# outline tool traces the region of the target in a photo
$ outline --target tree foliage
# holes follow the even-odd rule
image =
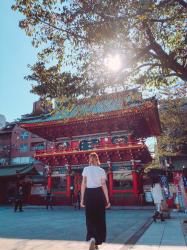
[[[59,1],[53,0],[15,0],[15,4],[12,7],[13,10],[21,12],[25,18],[19,22],[20,28],[24,29],[27,35],[32,37],[32,43],[35,48],[42,48],[38,54],[38,60],[34,66],[31,66],[32,74],[26,78],[37,82],[32,91],[43,96],[56,97],[56,95],[63,95],[69,97],[96,95],[111,88],[124,88],[129,84],[138,84],[142,86],[156,86],[169,85],[179,81],[187,82],[187,35],[186,31],[187,9],[187,2],[183,0],[88,0],[63,0]],[[120,55],[124,66],[116,73],[111,73],[105,66],[105,59],[107,55],[111,55],[116,53]],[[70,84],[68,87],[68,80]]]
[[[25,78],[30,81],[35,81],[39,84],[37,85],[33,85],[32,90],[33,93],[36,93],[41,96],[44,96],[51,99],[53,98],[57,98],[64,95],[64,93],[66,93],[66,97],[69,98],[73,98],[73,99],[82,94],[84,94],[82,90],[86,91],[86,88],[90,87],[88,85],[84,86],[86,84],[85,83],[81,77],[72,74],[67,72],[60,73],[57,66],[53,66],[47,69],[46,70],[45,66],[43,62],[39,62],[34,65],[30,67],[33,72],[33,74],[26,77]]]
[[[186,154],[187,144],[187,99],[178,97],[179,98],[172,98],[165,100],[160,101],[160,107],[159,111],[161,124],[163,132],[163,133],[158,139],[158,144],[157,155],[160,156],[170,156],[181,155]]]

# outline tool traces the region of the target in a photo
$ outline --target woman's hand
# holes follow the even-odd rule
[[[111,205],[109,201],[105,207],[107,209],[111,207]]]
[[[83,209],[85,207],[84,202],[85,201],[81,200],[80,205]]]

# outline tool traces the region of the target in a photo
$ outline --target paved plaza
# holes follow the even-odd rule
[[[12,207],[0,207],[0,250],[74,250],[88,250],[88,244],[85,240],[86,232],[84,210],[76,211],[70,207],[55,207],[54,210],[46,210],[45,207],[40,206],[31,207],[25,207],[24,212],[14,212]],[[152,210],[134,210],[112,209],[107,211],[107,227],[108,231],[107,236],[107,242],[98,248],[101,250],[182,250],[187,249],[186,243],[187,239],[183,230],[183,221],[187,219],[187,215],[183,213],[172,213],[172,218],[164,222],[150,223],[151,221]]]
[[[0,207],[0,249],[3,250],[53,250],[71,250],[88,249],[88,244],[85,240],[86,232],[84,210],[78,211],[74,211],[74,209],[70,207],[55,207],[54,210],[47,210],[43,207],[25,207],[24,212],[17,212],[15,213],[11,207]],[[107,236],[107,243],[102,245],[101,249],[108,249],[109,245],[113,249],[120,249],[126,241],[138,230],[143,226],[150,217],[153,211],[146,211],[112,210],[107,210],[107,227],[108,231]]]

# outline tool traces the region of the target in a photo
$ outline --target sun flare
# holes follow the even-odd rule
[[[122,62],[120,57],[117,53],[117,55],[108,55],[105,59],[105,66],[111,71],[116,72],[120,70],[122,66]]]

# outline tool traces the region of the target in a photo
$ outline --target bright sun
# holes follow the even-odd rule
[[[118,55],[109,55],[105,58],[104,62],[105,66],[111,71],[116,72],[120,70],[122,66],[122,62],[120,56]]]

